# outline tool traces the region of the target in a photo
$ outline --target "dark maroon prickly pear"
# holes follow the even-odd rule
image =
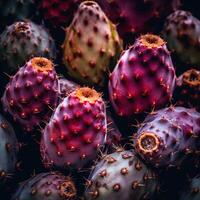
[[[149,199],[155,194],[157,189],[158,183],[155,173],[149,169],[136,157],[132,151],[125,151],[121,149],[117,149],[114,153],[104,156],[96,165],[90,175],[87,186],[85,194],[86,200],[114,200],[118,199],[124,200],[128,200],[132,199],[136,200]]]
[[[0,189],[6,182],[6,180],[10,179],[10,177],[14,174],[17,160],[18,144],[16,136],[14,131],[12,127],[8,121],[0,114]]]
[[[128,0],[124,1],[120,0],[97,0],[97,1],[108,16],[113,22],[117,24],[118,30],[123,39],[130,41],[130,39],[133,40],[135,34],[144,33],[154,31],[158,28],[160,22],[169,14],[174,10],[178,8],[180,4],[180,0],[144,0],[146,1],[138,0]]]
[[[50,172],[46,173],[42,173],[35,175],[37,176],[32,177],[21,184],[15,194],[13,195],[12,200],[17,200],[15,199],[24,200],[65,200],[75,200],[77,195],[77,191],[75,186],[74,183],[70,177],[67,177],[63,175],[58,172]]]
[[[57,28],[65,27],[69,25],[73,18],[75,11],[76,11],[81,0],[65,0],[67,1],[59,0],[41,0],[39,8],[40,8],[41,12],[44,17],[45,20],[54,27]]]
[[[147,112],[153,109],[157,109],[164,106],[170,102],[174,88],[175,84],[175,73],[172,61],[171,60],[170,54],[164,42],[159,36],[148,34],[142,36],[137,39],[134,45],[124,52],[119,61],[117,65],[110,76],[109,87],[109,92],[110,100],[115,111],[119,116],[127,117],[142,113]]]
[[[192,109],[188,109],[183,107],[171,107],[160,110],[150,113],[142,124],[138,131],[134,136],[134,147],[137,154],[147,163],[156,168],[166,170],[171,168],[178,169],[186,169],[189,162],[190,169],[186,170],[189,171],[199,167],[200,133],[200,113],[199,113]]]
[[[178,78],[177,83],[177,87],[175,91],[174,95],[176,99],[176,104],[182,106],[193,108],[196,108],[199,112],[200,110],[200,71],[193,69],[192,69],[185,72]]]
[[[56,109],[50,121],[47,125],[42,136],[41,147],[41,153],[45,167],[53,167],[62,168],[73,167],[79,169],[86,165],[96,157],[99,147],[105,143],[106,137],[106,117],[105,104],[101,97],[101,95],[93,89],[86,87],[77,89],[64,99]]]
[[[45,58],[39,57],[35,57],[29,61],[22,67],[19,70],[10,80],[5,90],[2,100],[4,110],[12,116],[14,120],[18,121],[25,131],[31,131],[37,126],[49,120],[53,110],[56,106],[58,102],[58,82],[56,72],[54,68],[53,63],[49,60]]]

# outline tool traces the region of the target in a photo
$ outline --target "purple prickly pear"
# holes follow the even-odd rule
[[[64,200],[62,199],[69,200],[74,200],[76,199],[77,191],[75,186],[74,183],[70,177],[67,177],[57,172],[49,172],[47,173],[41,173],[27,180],[19,186],[19,187],[15,194],[13,195],[12,200],[20,199],[21,200]]]
[[[10,80],[7,86],[2,99],[3,107],[5,111],[9,113],[12,117],[21,124],[25,131],[31,131],[37,126],[49,120],[53,110],[56,106],[58,102],[58,82],[56,72],[54,68],[53,63],[49,60],[45,58],[39,57],[35,57],[29,61],[22,67],[19,70]]]
[[[158,36],[150,34],[147,34],[142,36],[137,39],[134,45],[124,52],[119,61],[117,65],[113,71],[110,76],[109,87],[109,92],[110,100],[114,109],[119,116],[128,117],[150,111],[150,110],[159,108],[165,106],[171,99],[175,84],[175,73],[173,64],[170,55],[169,51],[168,51],[164,40],[163,40]]]
[[[158,183],[155,173],[149,169],[136,157],[132,151],[125,151],[121,149],[117,149],[116,152],[105,156],[100,160],[94,168],[89,178],[85,194],[86,200],[117,200],[115,199],[128,200],[132,199],[137,200],[148,199],[153,196],[156,192],[157,187]]]
[[[45,167],[49,167],[53,167],[52,166],[60,168],[74,167],[79,169],[86,165],[91,161],[97,156],[97,151],[101,145],[105,144],[107,130],[106,123],[106,117],[105,104],[101,97],[101,95],[93,89],[86,87],[77,89],[64,99],[56,109],[51,119],[47,125],[42,136],[41,147],[41,153]]]
[[[178,169],[183,169],[187,168],[189,162],[190,164],[190,169],[187,169],[188,173],[191,170],[199,168],[200,132],[200,113],[199,113],[192,109],[188,109],[183,107],[171,107],[156,111],[148,115],[141,127],[138,131],[134,137],[134,145],[136,153],[147,163],[156,168],[166,170],[171,168]]]
[[[178,8],[180,4],[180,0],[124,0],[126,1],[118,0],[97,0],[97,1],[108,16],[117,26],[119,33],[123,39],[127,42],[133,41],[135,35],[143,33],[151,32],[161,28],[159,25],[163,22],[166,16]]]

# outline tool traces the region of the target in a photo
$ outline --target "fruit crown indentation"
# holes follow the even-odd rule
[[[95,90],[88,87],[81,87],[83,88],[78,88],[75,93],[76,93],[76,97],[78,97],[79,98],[81,102],[88,101],[92,103],[97,101],[100,97],[101,95]]]
[[[39,71],[43,72],[52,71],[53,67],[53,64],[49,59],[41,57],[36,57],[32,59],[31,58],[31,63],[32,67]]]
[[[151,34],[145,34],[147,35],[142,35],[140,38],[140,40],[141,44],[147,47],[148,48],[157,48],[163,46],[165,44],[164,40],[159,37],[159,36]]]

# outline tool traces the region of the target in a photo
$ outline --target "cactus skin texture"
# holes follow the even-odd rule
[[[16,136],[14,131],[12,127],[4,117],[0,114],[0,157],[0,189],[6,182],[6,180],[10,179],[10,175],[11,177],[14,173],[17,160],[18,144]]]
[[[196,18],[189,12],[179,10],[169,15],[165,23],[163,30],[163,36],[167,42],[167,44],[169,48],[174,54],[176,59],[180,62],[193,66],[197,67],[197,69],[200,69],[200,56],[199,58],[200,50],[200,21]],[[177,68],[178,73],[179,72],[183,72],[184,70],[185,69]]]
[[[179,0],[128,0],[124,1],[120,0],[97,0],[103,10],[114,23],[116,24],[121,37],[125,40],[130,40],[136,34],[150,32],[155,31],[156,27],[158,27],[159,22],[174,10],[176,10],[179,6]]]
[[[191,180],[189,185],[187,185],[187,189],[186,187],[182,192],[182,196],[181,194],[180,197],[181,195],[180,200],[199,200],[200,198],[200,177],[199,175],[195,177]]]
[[[183,107],[170,107],[155,112],[149,115],[142,124],[138,131],[134,136],[134,145],[136,153],[147,163],[156,168],[166,170],[171,168],[175,169],[182,169],[187,168],[189,162],[190,169],[186,170],[194,169],[199,167],[199,160],[200,138],[200,113],[199,113],[192,109],[188,109]]]
[[[76,11],[81,0],[69,0],[65,1],[61,0],[41,0],[40,7],[41,12],[43,15],[45,20],[54,27],[57,28],[59,28],[63,26],[65,27],[69,25],[73,18],[74,14]]]
[[[66,36],[65,40],[63,44],[63,61],[66,66],[68,70],[69,75],[81,83],[89,85],[103,86],[108,75],[108,71],[113,69],[112,68],[115,64],[117,59],[122,49],[122,44],[115,27],[109,20],[103,12],[97,3],[90,1],[84,1],[79,7],[71,24],[66,31]]]
[[[0,71],[13,74],[17,71],[18,67],[24,65],[31,57],[41,56],[53,59],[56,57],[55,45],[53,40],[47,31],[43,27],[36,24],[30,21],[24,22],[17,22],[7,27],[5,31],[0,35],[0,59],[1,67]]]
[[[108,149],[112,149],[114,145],[119,145],[121,140],[122,135],[116,125],[113,119],[109,110],[106,110],[107,128],[107,135],[106,144],[108,148]],[[61,103],[64,98],[68,96],[71,92],[75,91],[76,89],[80,87],[78,84],[65,78],[61,78],[58,80],[59,84],[59,91]]]
[[[58,172],[49,172],[47,173],[41,173],[27,180],[19,186],[18,190],[16,192],[11,199],[12,200],[65,200],[75,200],[76,198],[77,192],[74,183],[70,177],[67,177],[63,175]]]
[[[164,41],[159,37],[155,35],[147,34],[140,37],[136,40],[135,44],[125,51],[119,60],[117,65],[110,76],[109,87],[109,92],[110,100],[114,109],[119,116],[126,117],[132,116],[136,114],[140,114],[145,112],[165,106],[171,99],[175,84],[175,74],[173,64],[169,53],[167,49]]]
[[[33,11],[35,7],[35,3],[34,0],[1,0],[0,3],[0,8],[1,12],[0,13],[0,17],[1,25],[9,24],[15,21],[22,20],[28,18],[33,15],[34,12]]]
[[[136,200],[149,199],[156,192],[158,184],[156,176],[153,171],[149,170],[133,153],[132,151],[126,151],[119,149],[116,152],[103,157],[100,162],[98,162],[91,174],[89,178],[85,194],[86,200],[117,200],[115,199],[128,200],[132,199]]]
[[[59,88],[59,92],[61,99],[61,101],[66,97],[72,92],[78,88],[79,86],[78,84],[65,78],[61,78],[58,80]]]
[[[192,108],[196,108],[196,110],[200,111],[200,102],[199,104],[200,96],[200,71],[193,69],[192,69],[185,72],[178,78],[177,83],[177,87],[175,92],[176,100],[176,105],[178,105]]]
[[[28,132],[33,130],[37,125],[41,125],[41,123],[47,121],[51,116],[52,110],[57,106],[58,100],[58,82],[56,73],[52,62],[45,58],[39,57],[35,57],[29,61],[22,67],[19,70],[10,80],[3,95],[2,100],[4,110],[12,116],[14,120],[18,121],[21,126]]]
[[[105,143],[106,137],[106,116],[105,105],[99,93],[92,89],[85,87],[76,90],[63,100],[63,101],[56,109],[54,114],[51,119],[49,123],[46,127],[42,136],[41,147],[41,153],[45,167],[49,168],[53,167],[60,168],[64,169],[68,167],[73,167],[79,169],[86,165],[96,157],[98,148]]]

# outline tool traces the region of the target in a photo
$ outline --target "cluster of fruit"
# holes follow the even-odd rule
[[[194,8],[187,9],[187,0],[98,0],[94,1],[74,0],[0,0],[0,80],[1,84],[0,125],[0,196],[5,200],[74,200],[78,199],[91,200],[159,200],[200,200],[200,194],[200,19]]]

